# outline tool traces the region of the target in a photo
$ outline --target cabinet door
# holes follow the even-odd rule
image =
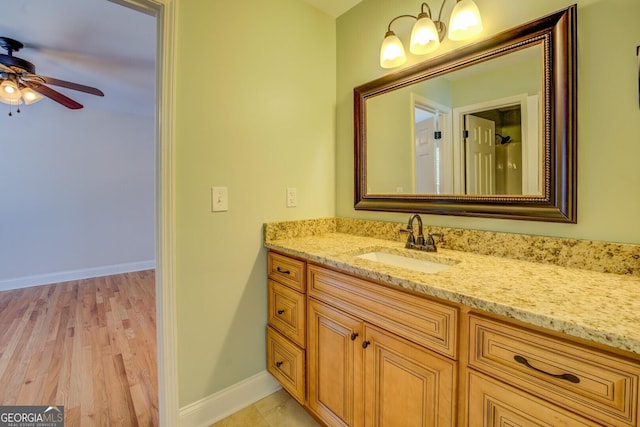
[[[308,386],[309,408],[320,418],[331,426],[361,426],[362,414],[362,322],[358,319],[345,314],[319,302],[309,299],[308,312]]]
[[[454,426],[456,382],[456,362],[450,360],[390,333],[366,324],[365,329],[364,373],[365,379],[365,425],[387,427]]]

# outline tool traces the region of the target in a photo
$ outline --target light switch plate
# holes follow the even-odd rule
[[[213,212],[217,212],[228,211],[228,191],[227,187],[211,187],[211,208]]]

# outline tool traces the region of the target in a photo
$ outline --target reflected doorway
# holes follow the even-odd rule
[[[453,192],[453,179],[452,174],[453,154],[449,129],[451,122],[451,110],[447,107],[428,99],[412,93],[412,113],[413,145],[412,150],[413,156],[413,193],[422,194],[447,194]]]
[[[475,195],[542,195],[542,172],[541,168],[543,151],[539,122],[540,112],[539,95],[519,95],[514,97],[510,97],[454,109],[453,117],[454,153],[454,188],[457,193]]]

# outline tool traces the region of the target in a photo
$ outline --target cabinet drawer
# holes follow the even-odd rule
[[[268,274],[270,278],[301,292],[305,292],[306,288],[306,275],[305,262],[290,258],[273,252],[268,252]]]
[[[362,319],[439,353],[455,359],[457,355],[457,341],[458,309],[452,307],[350,276],[317,266],[310,265],[308,269],[309,295],[357,316]]]
[[[270,327],[267,327],[267,369],[296,400],[304,405],[305,401],[305,353],[303,349],[299,348]]]
[[[268,280],[268,321],[270,325],[300,346],[305,348],[305,320],[306,306],[305,295],[295,291],[272,280]]]
[[[468,398],[469,404],[467,414],[467,427],[526,426],[595,426],[599,425],[570,412],[493,379],[472,371],[468,371]]]
[[[469,366],[489,374],[507,383],[526,390],[542,398],[547,399],[594,420],[611,425],[637,425],[637,400],[640,366],[617,356],[578,345],[505,323],[471,314],[469,318]]]

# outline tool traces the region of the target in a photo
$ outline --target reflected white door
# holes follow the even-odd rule
[[[480,194],[484,195],[495,194],[495,122],[471,115],[465,115],[465,132],[466,184],[466,194]]]
[[[416,193],[425,194],[438,194],[437,177],[437,160],[436,141],[434,138],[434,118],[430,118],[416,123],[415,128],[415,189]]]

